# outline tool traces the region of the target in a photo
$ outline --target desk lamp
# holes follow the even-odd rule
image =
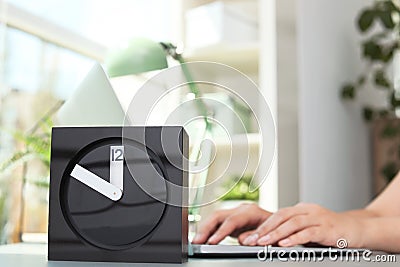
[[[108,74],[111,78],[128,75],[134,75],[146,72],[168,68],[167,55],[179,62],[184,76],[187,82],[190,92],[194,94],[196,100],[195,103],[197,109],[204,118],[205,126],[202,140],[191,140],[193,143],[193,148],[190,154],[190,159],[197,163],[201,156],[211,155],[212,147],[202,147],[202,141],[212,135],[212,123],[208,120],[212,116],[212,112],[201,97],[200,91],[196,85],[182,55],[177,51],[177,47],[171,43],[163,42],[157,42],[141,38],[134,39],[128,43],[128,45],[111,53],[106,59],[105,63]],[[197,190],[189,211],[190,215],[196,215],[198,212],[196,205],[201,199],[203,194],[202,189]],[[207,178],[207,170],[200,174],[198,185],[202,188]]]
[[[200,113],[205,119],[206,129],[211,130],[211,124],[207,119],[211,113],[202,99],[200,99],[200,92],[193,80],[190,72],[181,54],[177,52],[177,47],[171,43],[161,42],[156,42],[148,39],[138,38],[129,42],[127,46],[110,53],[105,62],[108,74],[110,78],[128,75],[134,75],[146,72],[168,68],[167,56],[170,56],[181,64],[182,71],[188,83],[188,87],[198,100],[195,102]]]

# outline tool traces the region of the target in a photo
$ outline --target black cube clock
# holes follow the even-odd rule
[[[166,126],[164,127],[54,127],[52,134],[50,191],[48,259],[59,261],[128,262],[160,262],[179,263],[187,261],[187,211],[183,191],[169,191],[169,185],[174,183],[179,188],[187,185],[187,173],[184,167],[184,160],[188,152],[188,137],[182,127]],[[169,205],[171,199],[182,201],[182,205]],[[173,145],[164,146],[162,142],[168,142]],[[145,180],[146,186],[142,185]]]

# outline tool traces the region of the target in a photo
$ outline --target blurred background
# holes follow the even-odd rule
[[[218,202],[193,215],[196,222],[217,208],[231,207],[245,201],[257,202],[266,209],[273,210],[303,201],[314,202],[336,211],[363,207],[392,179],[399,169],[400,145],[400,125],[398,121],[400,103],[399,82],[400,73],[399,40],[400,12],[397,1],[351,0],[159,0],[35,0],[0,0],[0,244],[22,242],[46,242],[48,207],[49,161],[50,130],[53,124],[53,116],[61,105],[68,99],[96,61],[106,63],[114,51],[135,47],[135,40],[170,43],[186,62],[199,61],[211,61],[226,64],[246,74],[266,97],[276,122],[278,142],[276,159],[264,184],[253,194],[248,193],[249,182],[256,173],[256,166],[250,166],[242,180]],[[110,79],[120,99],[133,94],[152,73],[141,74],[135,73],[130,78],[120,77]],[[260,151],[259,134],[250,122],[247,133],[235,132],[239,147],[244,134],[249,141],[252,160],[256,161]],[[179,65],[173,53],[166,53],[169,67]],[[225,176],[235,182],[238,174],[229,169]],[[212,91],[205,92],[222,101],[231,101]],[[235,81],[236,76],[220,76],[219,81]],[[261,158],[260,168],[269,168]],[[232,187],[230,183],[221,186]]]

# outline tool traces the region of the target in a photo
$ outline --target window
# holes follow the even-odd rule
[[[36,137],[48,134],[50,128],[47,120],[40,122],[44,115],[68,98],[96,60],[101,60],[109,49],[120,45],[135,37],[145,37],[156,40],[179,42],[180,29],[177,25],[176,6],[179,1],[145,0],[132,1],[128,0],[99,1],[95,0],[76,0],[64,1],[42,0],[33,1],[25,0],[0,0],[0,217],[0,244],[31,239],[35,241],[46,239],[42,235],[39,239],[32,234],[47,232],[48,179],[49,173],[46,154],[41,151],[40,143],[35,143]],[[34,155],[20,155],[29,145]],[[11,155],[16,156],[9,162]]]

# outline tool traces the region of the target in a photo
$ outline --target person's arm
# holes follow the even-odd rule
[[[353,248],[368,248],[372,250],[376,250],[399,253],[400,251],[400,216],[386,217],[376,216],[374,213],[359,211],[340,213],[333,212],[314,204],[301,204],[291,207],[282,209],[272,215],[262,224],[241,242],[245,245],[270,245],[277,244],[281,246],[286,247],[310,243],[317,243],[323,245],[334,247],[339,245],[338,241],[343,239],[347,241],[348,247]]]
[[[395,253],[400,253],[400,217],[378,217],[376,218],[369,218],[363,221],[363,225],[364,224],[363,228],[364,230],[362,236],[361,247],[366,248],[373,250],[383,251]]]
[[[400,216],[400,171],[393,180],[380,195],[375,198],[365,209],[376,214],[380,217],[385,217]]]
[[[268,218],[266,221],[248,235],[241,242],[246,245],[268,245],[277,243],[282,246],[291,246],[313,242],[329,246],[336,246],[336,241],[342,238],[346,239],[350,247],[365,247],[380,250],[400,252],[400,229],[394,226],[400,224],[400,194],[398,193],[400,189],[400,175],[397,175],[395,179],[389,184],[385,191],[372,202],[365,209],[336,213],[314,204],[299,204],[293,207],[282,209]]]
[[[390,252],[400,252],[400,227],[400,172],[395,178],[380,195],[371,202],[364,210],[346,212],[352,216],[358,216],[364,218],[363,222],[365,231],[363,235],[362,246],[368,248]]]
[[[199,238],[195,238],[194,243],[204,243],[217,244],[228,235],[235,232],[240,243],[244,245],[263,245],[278,244],[282,246],[291,246],[313,242],[329,246],[337,246],[336,242],[342,238],[346,239],[350,247],[363,247],[394,252],[400,252],[400,231],[398,227],[400,220],[400,175],[399,173],[386,190],[364,209],[338,213],[326,209],[314,204],[305,204],[301,203],[293,207],[284,208],[273,214],[260,209],[256,210],[253,204],[251,211],[245,208],[235,209],[222,213],[201,225]],[[247,222],[253,222],[248,225],[255,229],[246,232]],[[258,217],[258,213],[263,214]],[[254,221],[248,217],[253,217]]]
[[[369,210],[365,208],[363,209],[353,210],[342,212],[342,214],[348,215],[353,217],[356,218],[372,218],[381,216],[376,212],[372,210]]]

